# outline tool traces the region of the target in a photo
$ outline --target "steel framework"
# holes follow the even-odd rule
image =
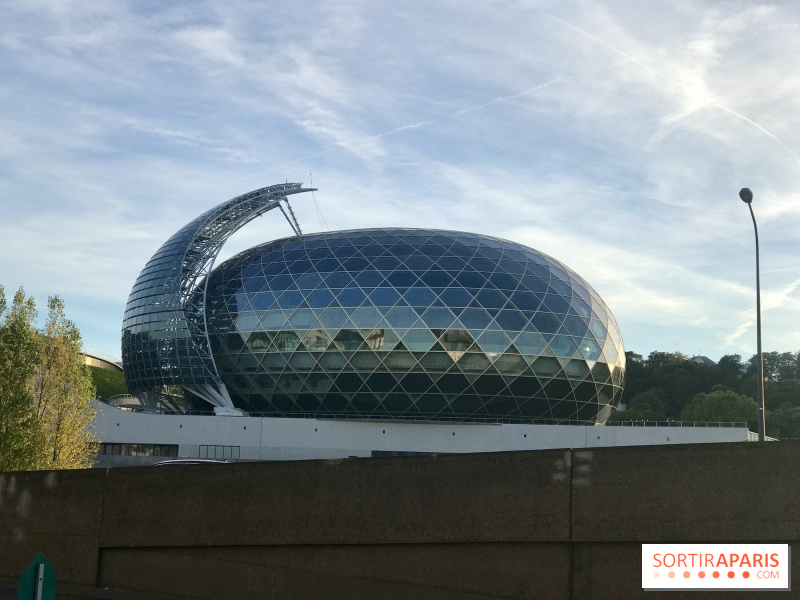
[[[208,276],[223,245],[232,234],[257,217],[275,208],[280,208],[296,235],[300,235],[300,228],[288,202],[289,195],[316,190],[297,183],[284,183],[255,190],[232,199],[200,215],[171,237],[153,256],[139,275],[128,299],[122,333],[122,352],[128,389],[139,397],[144,405],[154,407],[167,386],[180,385],[221,409],[233,409],[233,404],[221,379],[210,348],[205,310]],[[287,203],[288,215],[280,202]]]

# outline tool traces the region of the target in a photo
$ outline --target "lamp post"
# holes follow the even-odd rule
[[[742,188],[739,193],[740,199],[748,205],[753,222],[755,234],[756,252],[756,279],[757,301],[757,350],[759,379],[757,387],[758,423],[758,427],[759,441],[765,441],[764,398],[764,382],[761,325],[760,290],[759,255],[758,233],[756,221],[752,207],[753,194],[749,188]]]

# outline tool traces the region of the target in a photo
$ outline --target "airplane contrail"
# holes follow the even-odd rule
[[[559,82],[563,79],[560,77],[550,81],[512,95],[497,97],[478,105],[451,113],[441,119],[431,119],[415,123],[400,126],[389,131],[370,136],[366,136],[354,143],[358,145],[373,140],[389,136],[405,130],[419,128],[441,120],[479,110],[487,106],[501,102],[518,98],[527,95]],[[341,150],[343,146],[335,145],[316,153],[295,159],[290,161],[290,164],[308,160],[337,150]]]
[[[496,103],[514,99],[527,95],[561,81],[560,77],[550,81],[510,96],[501,96],[488,101],[476,106],[453,113],[454,116],[456,116],[479,110],[485,107]]]
[[[397,133],[404,130],[417,128],[430,123],[432,121],[424,121],[418,123],[401,126],[389,131],[371,136],[367,136],[355,142],[356,145],[364,143],[370,140],[381,138]],[[314,158],[318,157],[336,150],[342,149],[342,146],[338,145],[334,145],[316,153],[298,158],[290,161],[290,164],[308,160]]]
[[[428,120],[417,123],[401,126],[389,131],[379,134],[371,136],[366,137],[363,141],[385,137],[407,129],[412,129],[419,128],[432,122]]]
[[[661,77],[669,80],[685,88],[688,87],[687,84],[656,69],[605,41],[580,28],[549,13],[546,13],[552,18],[563,25],[588,38],[600,44],[645,69]],[[727,106],[710,98],[706,98],[706,102],[739,118],[758,129],[776,142],[788,152],[800,166],[800,159],[795,152],[784,143],[776,136],[758,123]]]

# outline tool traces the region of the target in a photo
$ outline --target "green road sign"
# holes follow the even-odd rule
[[[32,562],[24,572],[20,580],[18,596],[18,600],[55,600],[55,594],[56,574],[52,567],[43,553],[38,553]]]

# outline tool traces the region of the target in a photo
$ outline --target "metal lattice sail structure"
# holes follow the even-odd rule
[[[139,398],[144,406],[154,408],[169,386],[181,386],[217,407],[233,409],[233,404],[220,376],[210,349],[205,308],[208,276],[223,245],[232,234],[257,217],[275,208],[280,208],[296,235],[302,233],[286,197],[290,195],[315,190],[298,183],[285,183],[262,188],[234,198],[202,214],[173,235],[150,259],[135,282],[127,303],[122,327],[122,355],[128,389]],[[288,213],[283,209],[282,202],[286,204]]]

